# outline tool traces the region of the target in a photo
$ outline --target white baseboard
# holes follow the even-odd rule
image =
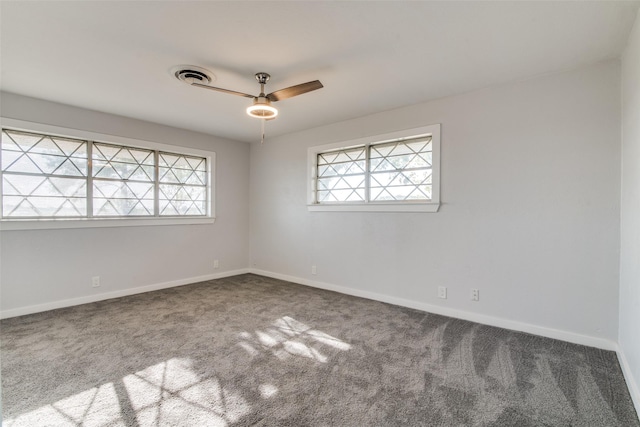
[[[250,269],[251,273],[283,280],[322,289],[406,307],[441,315],[472,321],[478,323],[537,335],[582,345],[608,350],[616,351],[618,347],[616,342],[602,338],[585,335],[526,323],[502,318],[419,302],[368,291],[316,281],[288,275],[257,269]]]
[[[620,346],[618,346],[617,356],[628,388],[637,413],[640,414],[640,385],[636,381],[632,374],[632,371],[625,355],[624,349]]]
[[[104,293],[88,296],[55,301],[47,303],[28,306],[12,309],[0,311],[0,319],[8,318],[47,311],[62,308],[100,301],[153,291],[190,284],[242,274],[249,273],[249,269],[234,270],[193,277],[144,286]]]
[[[1,311],[0,315],[2,319],[94,302],[195,283],[210,280],[248,273],[252,273],[313,287],[411,308],[427,312],[471,321],[487,325],[524,332],[574,343],[609,350],[618,351],[618,344],[606,339],[579,334],[481,314],[420,302],[368,291],[316,281],[274,272],[251,268],[245,268],[149,285],[88,296],[56,301]]]

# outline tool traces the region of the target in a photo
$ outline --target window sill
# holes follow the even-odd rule
[[[52,229],[66,229],[89,228],[141,226],[189,225],[212,224],[215,222],[215,217],[197,218],[120,218],[98,219],[58,219],[54,220],[48,219],[35,219],[29,220],[11,219],[7,219],[0,221],[0,231],[29,230]]]
[[[398,212],[411,212],[434,213],[438,211],[440,204],[436,203],[368,203],[366,204],[315,204],[307,205],[308,211],[313,212]]]

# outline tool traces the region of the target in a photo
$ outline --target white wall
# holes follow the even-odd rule
[[[618,331],[620,140],[620,62],[610,61],[586,68],[473,92],[279,137],[251,147],[251,263],[257,269],[298,279],[302,282],[367,295],[491,323],[613,349]],[[437,214],[308,212],[306,206],[306,147],[436,123],[442,123],[442,207]],[[436,299],[438,285],[449,287],[449,299]],[[481,302],[470,302],[470,288],[480,288]],[[310,265],[317,264],[318,276],[310,276]]]
[[[249,203],[249,145],[188,131],[6,93],[1,93],[1,113],[3,117],[199,149],[216,152],[216,220],[215,224],[18,231],[0,231],[0,251],[2,258],[0,308],[4,315],[22,314],[41,304],[53,308],[58,302],[73,299],[78,302],[100,299],[103,294],[125,294],[136,288],[172,282],[183,282],[193,278],[234,271],[247,268],[249,251],[248,219]],[[101,288],[91,288],[91,276],[101,276]],[[213,259],[220,259],[220,269],[213,270]]]
[[[640,412],[640,207],[640,34],[640,11],[622,60],[622,176],[621,199],[621,233],[620,268],[619,344],[628,383],[637,408]]]

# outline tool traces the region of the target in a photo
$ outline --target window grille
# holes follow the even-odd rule
[[[82,217],[87,215],[87,142],[77,140],[3,130],[2,135],[2,205],[3,217],[11,218],[70,217]]]
[[[394,201],[415,200],[427,201],[431,199],[432,158],[431,136],[415,139],[370,145],[369,149],[370,179],[370,192],[369,201]]]
[[[209,174],[207,158],[115,144],[74,139],[7,129],[3,129],[0,167],[1,175],[2,218],[32,219],[135,217],[158,217],[207,216],[209,200]]]
[[[206,215],[206,191],[207,187],[206,168],[206,159],[195,157],[160,152],[159,157],[159,167],[160,181],[159,189],[160,215]]]
[[[154,198],[155,164],[153,151],[101,143],[94,143],[92,147],[93,205],[93,213],[94,217],[111,216],[154,216]]]
[[[432,137],[428,135],[378,143],[367,144],[357,147],[321,152],[317,154],[315,187],[316,203],[351,203],[420,201],[432,201]]]
[[[317,194],[318,202],[361,202],[365,200],[366,154],[365,147],[358,147],[349,149],[333,151],[318,154],[317,161],[318,175],[317,182]]]

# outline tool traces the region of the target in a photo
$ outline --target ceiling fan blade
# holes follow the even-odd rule
[[[273,102],[278,101],[289,98],[299,95],[322,88],[324,88],[322,84],[319,80],[315,80],[286,88],[271,93],[266,96],[269,100]]]
[[[212,90],[215,91],[226,93],[233,95],[235,95],[250,98],[255,98],[255,96],[253,95],[235,91],[225,89],[211,86],[197,83],[191,83],[192,86],[194,86]]]

